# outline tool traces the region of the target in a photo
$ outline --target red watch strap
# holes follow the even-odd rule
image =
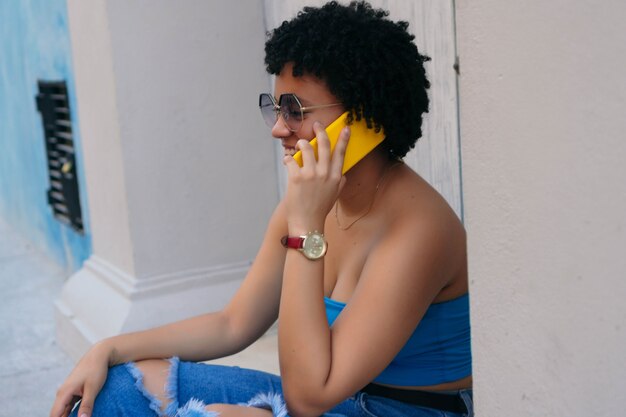
[[[281,243],[285,248],[300,249],[303,247],[304,238],[299,236],[295,237],[290,237],[286,235],[281,238]]]

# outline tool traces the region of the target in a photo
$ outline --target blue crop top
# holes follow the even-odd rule
[[[469,319],[469,296],[466,294],[455,299],[430,305],[425,314],[408,341],[388,366],[373,382],[402,386],[428,386],[458,380],[471,374],[470,324]],[[324,297],[328,322],[331,326],[346,304]]]

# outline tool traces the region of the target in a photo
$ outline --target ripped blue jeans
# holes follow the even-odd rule
[[[211,417],[219,415],[205,410],[205,406],[211,404],[231,404],[270,409],[275,417],[290,417],[283,400],[281,382],[278,376],[259,371],[241,368],[180,361],[174,357],[170,361],[171,366],[166,389],[166,393],[170,402],[165,411],[161,413],[161,402],[144,388],[141,373],[135,365],[130,363],[113,367],[109,370],[108,377],[94,404],[93,417],[142,417],[146,416],[191,417]],[[473,416],[471,390],[460,390],[459,394],[470,412],[462,415],[413,405],[360,392],[349,398],[322,415],[326,417],[452,417]],[[77,406],[70,417],[76,417]]]

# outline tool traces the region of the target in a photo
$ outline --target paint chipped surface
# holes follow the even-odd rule
[[[0,2],[0,14],[3,18],[0,27],[0,145],[0,216],[41,250],[45,252],[68,272],[76,271],[92,251],[89,231],[87,203],[82,160],[82,151],[77,119],[66,4],[65,0]],[[72,113],[72,125],[78,172],[78,177],[86,234],[82,235],[55,219],[47,201],[48,178],[47,161],[41,118],[36,108],[37,79],[54,80],[66,80]]]

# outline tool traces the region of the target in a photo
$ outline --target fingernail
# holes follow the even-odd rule
[[[87,417],[89,416],[85,413],[83,413],[79,416],[82,417]]]

